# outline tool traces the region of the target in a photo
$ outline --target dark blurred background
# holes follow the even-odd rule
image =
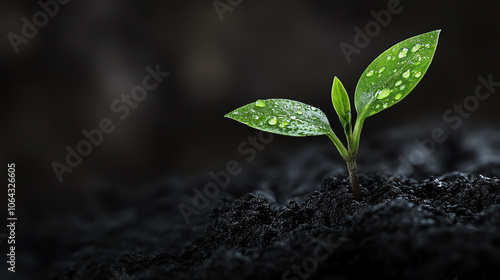
[[[98,188],[134,189],[147,187],[150,183],[169,177],[207,176],[209,170],[220,170],[231,159],[241,159],[236,147],[257,131],[223,117],[227,112],[257,99],[278,97],[299,100],[322,109],[329,117],[334,130],[342,137],[341,128],[330,101],[330,90],[333,77],[338,75],[352,98],[358,77],[373,59],[392,45],[407,38],[436,29],[442,29],[439,45],[431,67],[418,87],[400,104],[368,120],[365,124],[362,140],[404,124],[430,121],[443,124],[443,113],[473,93],[479,82],[476,77],[492,75],[494,80],[500,80],[498,46],[500,42],[497,4],[493,1],[399,1],[400,13],[392,15],[390,22],[348,63],[339,46],[343,41],[354,46],[355,27],[362,29],[374,19],[370,11],[386,10],[389,1],[243,1],[223,13],[222,22],[212,1],[139,1],[87,0],[59,4],[59,10],[26,44],[20,44],[16,55],[7,35],[11,32],[22,35],[23,16],[31,20],[41,8],[37,1],[1,1],[0,13],[1,29],[0,58],[4,100],[2,114],[2,144],[5,149],[5,162],[16,162],[18,181],[18,215],[23,217],[22,229],[44,221],[45,217],[86,206],[81,198]],[[55,160],[64,164],[67,144],[74,148],[84,137],[81,131],[97,128],[102,118],[110,118],[116,127],[72,172],[64,174],[64,182],[59,182],[51,165]],[[171,74],[122,121],[110,108],[111,102],[141,83],[148,65],[154,67]],[[292,151],[308,145],[329,143],[327,137],[295,138],[276,136],[261,154],[263,158],[274,150]],[[474,123],[496,126],[498,122],[498,98],[495,94],[467,119]]]

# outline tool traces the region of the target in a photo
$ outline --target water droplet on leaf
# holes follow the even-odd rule
[[[385,69],[385,67],[383,67],[379,69],[378,73],[382,73]]]
[[[401,50],[398,56],[400,57],[398,58],[402,58],[406,56],[408,51],[408,50],[407,48],[403,48],[403,50]]]
[[[421,72],[417,72],[415,75],[416,79],[417,78],[421,76]]]
[[[414,46],[413,47],[411,51],[414,52],[418,51],[422,46],[421,44],[417,44]]]
[[[259,107],[265,107],[266,105],[265,101],[260,99],[258,99],[255,103],[256,106]]]
[[[402,94],[398,93],[395,97],[395,100],[397,100],[401,99],[402,95]]]
[[[402,81],[400,80],[396,82],[395,86],[397,86],[401,85]]]
[[[302,115],[304,113],[300,110],[299,109],[296,113],[299,115]]]
[[[392,90],[388,89],[384,89],[380,91],[379,91],[377,95],[377,99],[382,99],[386,97],[390,94]]]
[[[371,70],[365,75],[368,77],[372,76],[374,72],[375,71]]]
[[[277,123],[277,119],[278,118],[275,117],[271,118],[268,122],[269,125],[276,125]]]
[[[400,90],[403,90],[405,87],[405,85],[401,85]]]
[[[289,121],[285,120],[284,120],[280,123],[279,127],[283,128],[284,127],[288,125],[289,125]]]
[[[410,70],[408,70],[402,74],[403,79],[404,78],[408,78],[410,75]]]

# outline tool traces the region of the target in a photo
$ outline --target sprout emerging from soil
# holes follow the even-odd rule
[[[300,137],[304,136],[325,135],[330,138],[346,162],[355,201],[360,201],[361,197],[356,160],[362,127],[365,119],[396,104],[408,95],[423,77],[431,63],[437,46],[440,30],[434,30],[402,41],[388,49],[376,58],[365,70],[359,79],[355,91],[354,102],[357,113],[357,117],[353,129],[351,118],[351,105],[347,92],[338,78],[334,77],[332,89],[332,103],[338,115],[347,139],[347,149],[332,130],[325,114],[317,108],[297,101],[282,99],[275,99],[259,100],[239,108],[225,115],[225,116],[260,130],[283,135]]]

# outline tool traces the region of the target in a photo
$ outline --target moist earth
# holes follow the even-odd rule
[[[358,163],[363,200],[359,202],[353,200],[345,167],[332,145],[307,146],[296,152],[276,152],[246,165],[243,172],[200,213],[191,217],[187,225],[178,210],[179,203],[191,203],[193,187],[202,188],[207,181],[204,174],[190,178],[165,178],[138,192],[122,192],[103,190],[96,194],[99,199],[84,213],[71,213],[50,221],[36,231],[36,237],[32,239],[33,259],[43,258],[43,264],[31,263],[32,267],[45,271],[51,279],[362,279],[500,279],[500,132],[490,128],[465,127],[459,131],[449,131],[447,141],[425,154],[425,161],[411,166],[412,171],[401,175],[401,157],[408,159],[417,148],[415,139],[426,140],[425,132],[432,131],[433,125],[421,126],[412,125],[376,135],[361,145]]]

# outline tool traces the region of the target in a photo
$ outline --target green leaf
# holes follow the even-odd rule
[[[312,106],[296,101],[284,99],[274,99],[260,100],[241,107],[225,115],[225,116],[257,129],[278,134],[290,136],[308,136],[329,134],[333,134],[326,115],[320,110]]]
[[[337,77],[334,77],[332,88],[332,102],[335,109],[346,134],[351,134],[351,110],[349,98],[347,93],[343,85]]]
[[[355,92],[355,106],[359,116],[363,119],[390,107],[400,101],[409,94],[422,78],[426,72],[432,60],[437,47],[440,30],[436,30],[407,39],[393,46],[384,52],[373,61],[365,70],[359,80]]]

